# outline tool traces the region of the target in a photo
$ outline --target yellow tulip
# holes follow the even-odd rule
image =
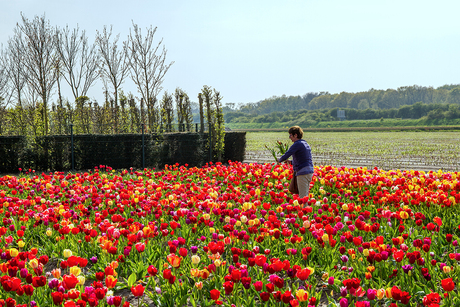
[[[387,298],[392,298],[391,289],[392,288],[388,288],[385,290],[385,294]]]
[[[192,263],[196,265],[197,264],[199,263],[201,259],[200,258],[198,255],[193,255],[191,258]]]
[[[63,252],[63,256],[66,258],[68,258],[72,256],[72,251],[69,249],[65,249]]]
[[[19,251],[17,249],[13,248],[11,248],[10,251],[10,256],[14,258],[15,257],[19,254]]]
[[[29,263],[30,267],[34,269],[38,267],[39,265],[39,263],[37,259],[35,258],[29,261]]]
[[[75,276],[79,276],[81,274],[81,270],[78,266],[74,266],[70,268],[69,271],[69,272]]]
[[[400,217],[403,219],[407,219],[409,218],[409,214],[405,211],[400,211]]]
[[[84,276],[85,275],[81,275],[77,276],[78,281],[77,285],[84,285],[86,280]]]
[[[308,300],[308,294],[305,290],[301,289],[300,289],[296,291],[296,298],[301,302],[303,302]]]
[[[195,268],[192,268],[190,271],[191,276],[194,277],[199,277],[200,275],[200,270]]]

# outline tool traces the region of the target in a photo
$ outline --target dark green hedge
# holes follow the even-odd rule
[[[19,158],[22,151],[25,146],[26,138],[21,136],[5,136],[0,138],[0,172],[17,172],[19,167]]]
[[[53,170],[59,171],[72,169],[71,135],[54,135],[38,137],[34,139],[27,139],[23,137],[8,137],[0,136],[0,173],[16,173],[19,168],[44,171]],[[100,165],[105,165],[117,169],[130,168],[128,167],[142,168],[143,164],[142,155],[142,134],[122,134],[118,135],[73,135],[74,149],[74,169],[80,170],[93,168]],[[162,167],[166,164],[173,164],[178,163],[182,165],[200,166],[209,161],[208,144],[207,134],[201,135],[197,133],[170,133],[166,134],[144,134],[144,147],[145,167]],[[245,138],[246,132],[230,132],[225,134],[225,151],[222,162],[233,161],[243,161],[246,142]]]
[[[224,140],[224,157],[223,161],[228,162],[229,160],[234,161],[243,161],[245,157],[246,141],[246,132],[226,132]]]

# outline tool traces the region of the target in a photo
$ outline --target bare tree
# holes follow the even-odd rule
[[[122,49],[118,49],[119,34],[114,38],[113,42],[111,41],[112,31],[112,26],[109,30],[105,25],[101,34],[98,30],[96,36],[96,44],[97,44],[102,63],[100,70],[101,75],[106,81],[112,85],[113,89],[113,99],[116,107],[118,103],[118,92],[124,80],[128,73],[129,69],[127,58],[127,51],[124,43]]]
[[[46,20],[44,15],[40,17],[36,16],[33,20],[29,20],[22,14],[22,23],[17,25],[14,31],[17,38],[23,38],[19,40],[19,50],[22,54],[24,72],[24,76],[31,89],[39,95],[42,100],[43,106],[42,118],[44,126],[44,134],[48,134],[48,103],[54,86],[56,81],[56,64],[58,60],[56,49],[54,30]],[[23,36],[18,33],[22,32]]]
[[[57,49],[61,62],[61,73],[64,78],[71,88],[75,100],[81,96],[85,96],[90,88],[98,77],[98,65],[99,57],[96,49],[96,45],[91,45],[88,43],[88,39],[84,30],[80,33],[78,26],[71,31],[67,25],[65,29],[56,29],[56,43]]]
[[[127,46],[129,57],[129,64],[131,68],[131,77],[137,87],[141,97],[147,106],[148,121],[151,126],[153,122],[150,118],[151,116],[155,117],[154,113],[156,98],[159,93],[162,89],[161,85],[165,75],[174,62],[167,64],[166,59],[167,51],[162,43],[162,39],[154,46],[154,38],[157,28],[148,27],[145,39],[142,35],[141,30],[137,25],[133,23],[133,30],[129,32]]]
[[[7,95],[9,82],[8,83],[9,78],[8,73],[5,56],[5,54],[3,51],[3,47],[0,53],[0,102],[5,99]]]
[[[23,100],[22,94],[26,85],[23,71],[22,54],[20,51],[19,44],[20,39],[14,37],[9,39],[6,49],[2,50],[0,57],[0,65],[3,69],[3,77],[0,77],[0,84],[3,80],[7,81],[6,88],[3,88],[3,94],[0,86],[0,96],[5,99],[5,106],[13,101],[12,106],[15,110],[15,112],[10,112],[12,126],[17,129],[18,133],[22,135],[26,135],[26,122],[24,116],[24,108],[22,98]]]
[[[4,64],[4,59],[3,57],[4,53],[2,48],[0,55],[0,136],[3,132],[3,127],[5,120],[6,110],[6,106],[4,102],[5,100],[5,96],[7,95],[8,77],[6,66]]]
[[[16,32],[14,36],[8,40],[8,44],[5,50],[3,50],[2,57],[3,64],[6,69],[6,72],[9,80],[10,94],[10,99],[14,99],[16,102],[16,107],[23,108],[23,98],[24,91],[27,86],[24,69],[24,54],[21,49],[23,37],[21,32]]]

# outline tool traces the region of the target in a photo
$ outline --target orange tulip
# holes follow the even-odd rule
[[[169,254],[167,257],[167,261],[169,262],[172,267],[177,268],[180,266],[180,261],[181,263],[182,258],[174,254]]]
[[[112,275],[108,275],[106,278],[105,282],[107,287],[107,288],[111,289],[115,287],[117,283],[118,279],[116,278]]]
[[[210,274],[208,270],[206,269],[200,271],[200,275],[202,279],[206,279],[208,278]]]
[[[308,300],[308,294],[305,290],[301,289],[296,291],[296,297],[298,301],[303,302]]]
[[[192,268],[190,274],[191,272],[192,277],[199,277],[200,275],[200,270],[195,268]]]

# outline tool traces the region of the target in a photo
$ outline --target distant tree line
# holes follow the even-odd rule
[[[368,109],[362,110],[358,109],[340,108],[345,111],[346,119],[351,120],[386,119],[392,118],[407,119],[418,119],[423,118],[430,119],[455,119],[460,118],[460,104],[438,103],[427,104],[420,102],[410,105],[404,105],[399,108],[385,109]],[[306,126],[310,126],[319,122],[330,121],[338,121],[337,112],[337,108],[332,109],[310,110],[302,110],[279,112],[273,112],[269,114],[259,115],[253,115],[240,112],[229,112],[224,114],[225,122],[230,123],[272,123],[276,122],[285,123],[291,122]]]
[[[327,92],[309,93],[303,96],[275,96],[258,102],[237,106],[228,103],[224,110],[224,115],[226,123],[263,123],[296,121],[313,124],[317,122],[338,120],[337,115],[337,109],[345,110],[346,119],[350,120],[359,119],[402,118],[420,118],[426,116],[430,119],[438,118],[456,118],[460,117],[458,110],[460,103],[460,85],[445,85],[435,89],[431,87],[411,86],[401,87],[396,90],[376,90],[372,89],[366,92],[331,94]]]

